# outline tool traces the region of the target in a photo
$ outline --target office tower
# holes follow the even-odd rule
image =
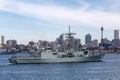
[[[98,40],[96,39],[94,40],[92,40],[90,44],[91,47],[97,47],[98,45]]]
[[[15,40],[7,40],[7,44],[6,42],[7,47],[15,47],[17,45],[17,41]]]
[[[85,37],[85,44],[90,44],[91,42],[91,35],[89,34],[88,33]]]
[[[1,45],[2,45],[6,44],[4,43],[5,41],[5,37],[3,36],[1,36]]]
[[[119,39],[119,30],[114,30],[114,39]]]
[[[61,34],[59,37],[59,42],[58,43],[62,46],[63,45],[64,35],[65,34]]]

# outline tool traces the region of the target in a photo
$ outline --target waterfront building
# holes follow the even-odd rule
[[[75,48],[78,49],[80,47],[81,43],[81,39],[75,39],[75,43],[73,44],[75,44]]]
[[[11,47],[15,47],[17,45],[17,41],[15,40],[7,40],[6,44],[8,48]]]
[[[44,48],[43,47],[43,42],[44,41],[40,40],[38,41],[40,45],[40,49]]]
[[[75,39],[75,44],[81,44],[81,39]]]
[[[7,52],[16,52],[17,51],[16,47],[17,49],[16,45],[17,47],[17,41],[15,40],[7,40],[6,44],[7,50]]]
[[[114,31],[114,38],[112,42],[113,42],[113,47],[119,48],[120,47],[120,43],[119,34],[119,30],[117,29],[115,30]]]
[[[113,42],[113,47],[115,47],[120,48],[120,40],[118,39],[113,39],[112,44]]]
[[[90,46],[91,47],[98,47],[98,41],[99,40],[95,39],[91,41]]]
[[[60,37],[56,39],[56,40],[58,44],[59,45],[63,47],[65,44],[66,40],[66,36],[63,34],[62,34],[59,36]]]
[[[39,48],[42,49],[46,49],[51,47],[52,45],[50,41],[39,40],[38,42],[40,43],[36,45],[39,45]]]
[[[33,47],[36,49],[40,49],[40,44],[41,43],[37,42],[35,43],[34,43]]]
[[[115,29],[117,30],[114,30],[114,39],[119,39],[119,30]]]
[[[33,48],[34,42],[35,41],[31,41],[28,43],[30,48]]]
[[[85,44],[90,44],[91,42],[91,35],[89,34],[88,33],[85,37]]]
[[[103,44],[109,44],[111,42],[106,38],[105,38],[101,41],[103,41]]]
[[[59,42],[58,43],[62,46],[63,45],[64,35],[62,33],[59,37]]]
[[[1,45],[4,45],[5,43],[5,36],[1,36]]]

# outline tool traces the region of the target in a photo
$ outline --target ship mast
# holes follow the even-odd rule
[[[71,31],[70,26],[69,24],[69,32],[64,34],[64,35],[68,35],[68,39],[70,40],[73,34],[74,35],[77,33],[71,33],[70,29]]]
[[[68,41],[68,47],[69,53],[72,53],[72,39],[73,37],[71,36],[77,34],[75,33],[71,33],[70,29],[71,31],[70,26],[69,24],[69,32],[68,33],[64,33],[64,35],[67,35]]]

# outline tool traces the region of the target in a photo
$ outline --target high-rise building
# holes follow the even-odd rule
[[[88,33],[85,37],[85,44],[90,44],[91,42],[91,35],[89,34]]]
[[[15,40],[7,40],[7,44],[6,42],[7,47],[15,47],[17,45],[17,41]]]
[[[57,42],[61,45],[63,45],[64,38],[64,34],[61,34],[59,37],[59,42]]]
[[[1,36],[1,45],[2,45],[6,44],[4,43],[5,41],[5,37],[3,36]]]
[[[114,39],[119,39],[119,30],[114,30]]]
[[[103,44],[109,44],[111,42],[106,38],[105,38],[101,41],[103,41]]]
[[[81,39],[75,39],[75,44],[81,44]]]
[[[96,39],[92,41],[91,40],[90,46],[93,47],[97,47],[98,45],[98,40]]]

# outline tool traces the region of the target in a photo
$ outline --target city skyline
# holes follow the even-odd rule
[[[21,1],[15,0],[0,0],[0,35],[4,35],[6,40],[13,39],[17,40],[19,44],[20,43],[27,43],[32,40],[32,41],[45,40],[54,41],[61,33],[65,33],[68,32],[68,27],[70,23],[71,27],[71,32],[75,32],[77,35],[74,37],[80,38],[82,43],[84,43],[85,39],[84,40],[85,35],[89,33],[91,34],[93,39],[97,39],[100,40],[101,36],[101,34],[100,29],[102,25],[104,28],[104,38],[106,37],[111,40],[114,39],[114,30],[117,29],[119,30],[120,26],[120,10],[119,12],[120,4],[119,6],[120,0],[115,0],[117,1],[111,0],[102,0],[98,1],[90,0],[34,0],[28,1],[30,0],[19,0]]]

